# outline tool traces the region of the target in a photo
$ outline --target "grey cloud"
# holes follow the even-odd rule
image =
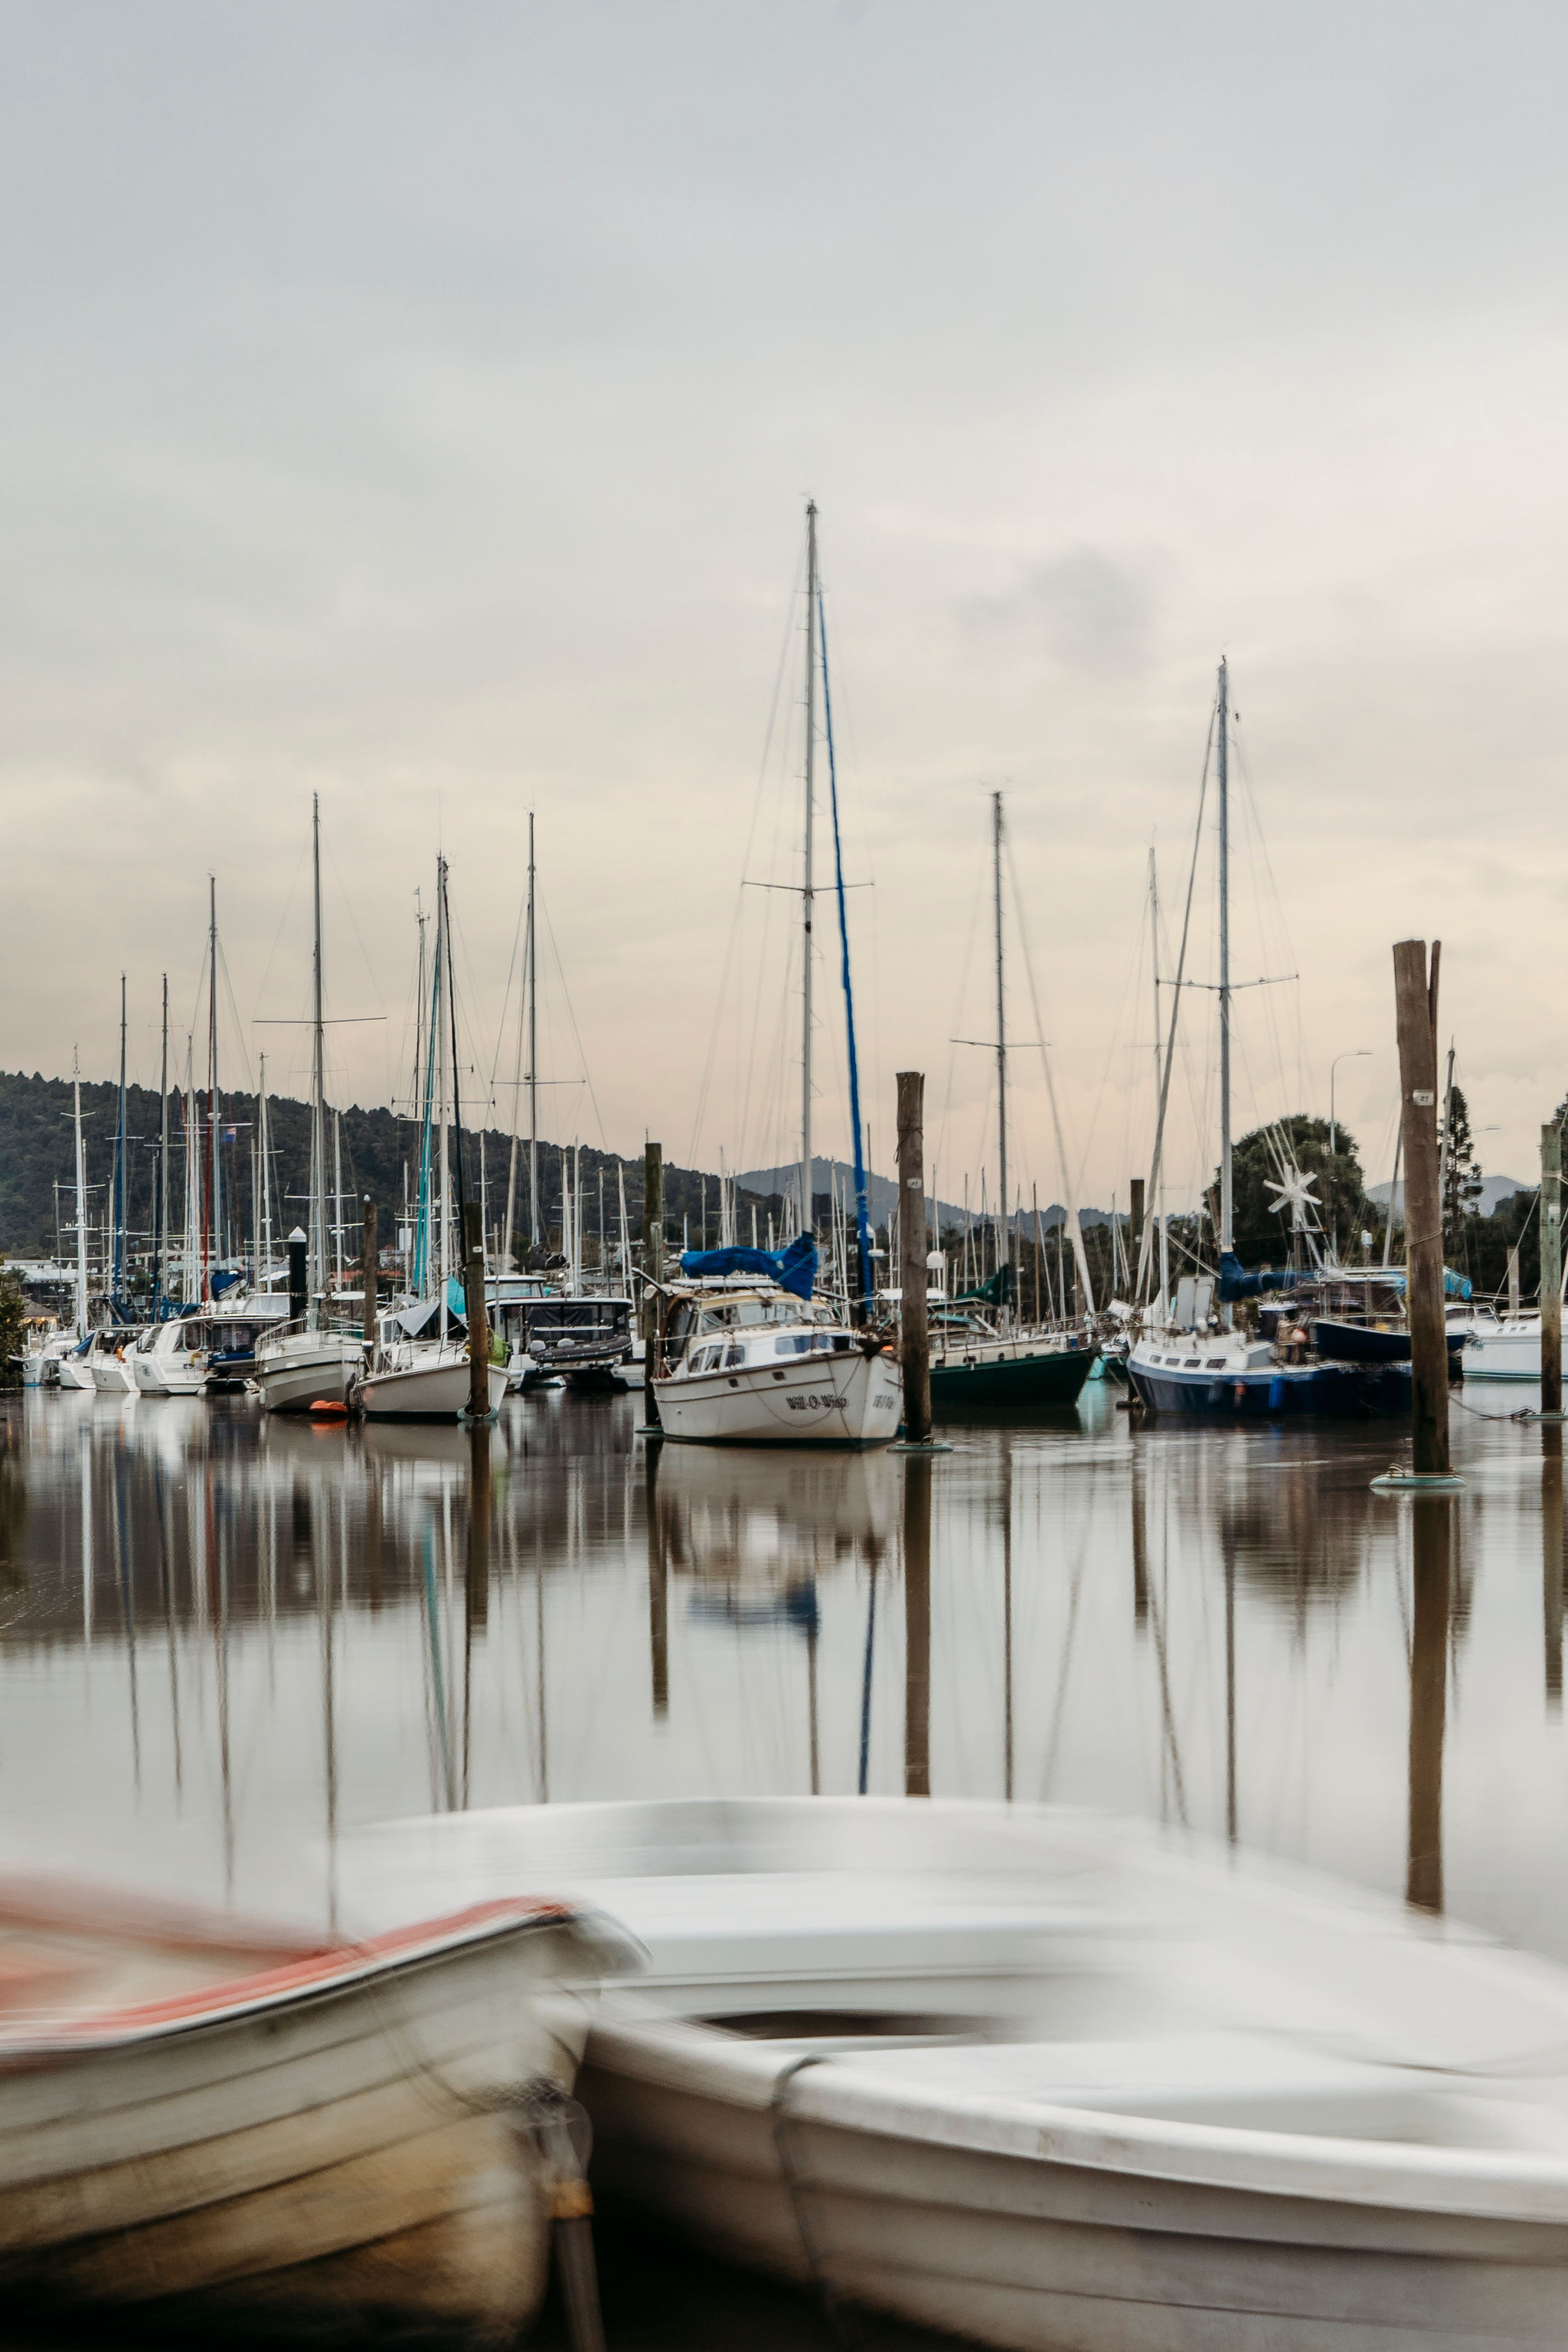
[[[1154,600],[1144,579],[1099,549],[1084,546],[1032,567],[1012,593],[968,600],[963,611],[971,626],[990,631],[1014,631],[1039,638],[1051,657],[1076,670],[1101,673],[1143,667],[1151,656]]]

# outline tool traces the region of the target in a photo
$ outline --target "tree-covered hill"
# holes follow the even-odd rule
[[[0,1072],[0,1251],[10,1255],[74,1255],[74,1148],[70,1080]],[[341,1113],[344,1222],[357,1223],[359,1200],[374,1199],[383,1235],[390,1238],[406,1191],[416,1184],[418,1136],[415,1125],[385,1109],[353,1107]],[[309,1173],[309,1107],[291,1098],[268,1097],[268,1111],[274,1235],[281,1235],[304,1216]],[[127,1091],[127,1218],[140,1255],[152,1233],[160,1106],[155,1091],[132,1086]],[[89,1224],[100,1234],[110,1214],[118,1091],[112,1083],[84,1083],[81,1087]],[[628,1217],[635,1238],[641,1227],[643,1162],[584,1146],[581,1154],[584,1234],[596,1234],[601,1171],[606,1229],[613,1238],[619,1224],[619,1177],[624,1170]],[[256,1098],[237,1092],[222,1097],[223,1183],[244,1242],[250,1240]],[[695,1244],[705,1210],[710,1240],[717,1240],[718,1178],[666,1165],[666,1225],[677,1231],[688,1217]],[[504,1214],[510,1139],[492,1129],[482,1139],[489,1226],[500,1227]],[[553,1241],[560,1237],[562,1187],[561,1147],[540,1144],[541,1216]],[[171,1222],[177,1233],[182,1221],[184,1177],[180,1101],[172,1103]],[[527,1213],[527,1144],[519,1154],[517,1223],[523,1230]],[[479,1152],[470,1145],[468,1181],[478,1190]],[[749,1230],[750,1194],[741,1195],[742,1216]],[[758,1202],[761,1221],[780,1203]]]

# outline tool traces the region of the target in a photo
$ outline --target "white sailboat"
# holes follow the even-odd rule
[[[369,1368],[356,1379],[349,1397],[353,1408],[371,1419],[458,1420],[469,1409],[471,1388],[468,1339],[466,1330],[453,1331],[450,1297],[454,1263],[448,1121],[455,1097],[455,1027],[449,1050],[451,972],[446,861],[438,860],[437,939],[431,984],[429,1045],[426,1055],[419,1208],[420,1286],[425,1294],[414,1307],[379,1319],[379,1338]],[[498,1411],[507,1392],[508,1366],[492,1361],[486,1368],[489,1412]],[[461,1153],[461,1121],[458,1121],[456,1141]],[[438,1150],[438,1162],[432,1168],[432,1144]],[[438,1184],[439,1219],[434,1216]]]
[[[331,1327],[321,1320],[321,1304],[326,1289],[324,1028],[319,796],[312,795],[312,870],[313,890],[311,1139],[307,1268],[307,1306],[304,1318],[283,1321],[257,1344],[251,1383],[266,1410],[276,1412],[347,1408],[351,1390],[366,1365],[363,1334]],[[266,1150],[265,1107],[261,1108],[263,1153]]]
[[[803,930],[800,1239],[776,1265],[784,1279],[761,1287],[754,1276],[769,1265],[768,1254],[734,1247],[684,1255],[683,1269],[698,1276],[698,1287],[677,1294],[666,1316],[661,1351],[664,1377],[656,1369],[650,1383],[665,1434],[675,1442],[782,1445],[873,1445],[891,1442],[899,1429],[902,1386],[896,1352],[810,1296],[816,1264],[813,1185],[813,972],[816,698],[819,647],[830,777],[833,753],[826,643],[817,566],[816,507],[807,503],[807,580]],[[868,1282],[869,1257],[842,872],[837,887],[844,964],[863,1283]],[[837,843],[836,779],[833,824]]]

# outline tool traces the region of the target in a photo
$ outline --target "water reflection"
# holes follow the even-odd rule
[[[435,1808],[631,1794],[872,1790],[1093,1802],[1307,1858],[1568,1953],[1568,1895],[1542,1859],[1568,1837],[1562,1727],[1563,1517],[1562,1433],[1481,1423],[1456,1433],[1468,1485],[1457,1503],[1394,1504],[1369,1494],[1387,1433],[1136,1430],[1093,1391],[1079,1420],[1048,1428],[975,1426],[943,1457],[737,1454],[639,1444],[637,1401],[544,1397],[510,1404],[491,1432],[265,1422],[247,1407],[29,1395],[0,1408],[0,1832],[12,1853],[331,1919],[335,1840],[351,1822]]]

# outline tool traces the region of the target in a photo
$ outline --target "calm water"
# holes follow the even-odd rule
[[[1562,1715],[1563,1507],[1561,1434],[1500,1417],[1534,1391],[1485,1396],[1492,1420],[1453,1414],[1461,1499],[1412,1506],[1368,1491],[1396,1444],[1386,1428],[1236,1432],[1134,1423],[1095,1386],[1077,1414],[1050,1425],[949,1428],[955,1450],[928,1464],[894,1456],[755,1455],[642,1445],[637,1398],[510,1401],[487,1446],[457,1431],[269,1423],[252,1407],[29,1393],[0,1408],[0,1845],[7,1856],[327,1922],[335,1913],[334,1839],[352,1824],[430,1808],[652,1794],[874,1790],[1061,1801],[1163,1817],[1401,1891],[1568,1961],[1568,1752]]]

